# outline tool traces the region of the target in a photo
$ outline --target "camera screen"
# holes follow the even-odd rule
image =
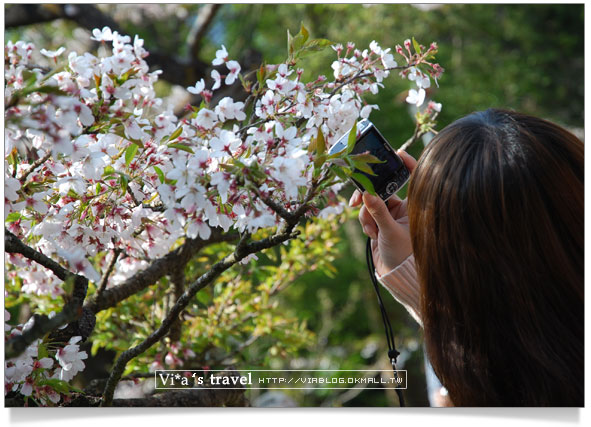
[[[378,133],[373,127],[372,129],[356,142],[352,154],[360,154],[368,151],[381,160],[385,160],[385,163],[372,163],[370,166],[376,175],[372,176],[362,171],[356,170],[366,176],[371,180],[374,187],[378,193],[382,190],[396,173],[403,165],[401,159],[395,154],[387,149],[385,144],[388,144]]]

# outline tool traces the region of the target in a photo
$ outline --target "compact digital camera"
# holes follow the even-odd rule
[[[400,157],[396,154],[394,150],[373,124],[369,120],[365,119],[357,124],[358,136],[351,154],[358,154],[368,152],[384,162],[385,163],[374,163],[370,164],[371,169],[377,175],[371,175],[355,168],[355,171],[364,175],[371,181],[377,194],[385,201],[405,185],[410,176],[410,172]],[[329,154],[339,153],[347,147],[349,132],[347,132],[329,149]],[[351,178],[354,184],[362,193],[366,189],[355,179]]]

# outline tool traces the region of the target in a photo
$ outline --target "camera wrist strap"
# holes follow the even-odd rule
[[[377,296],[383,322],[388,346],[388,357],[392,365],[395,379],[397,380],[398,378],[396,367],[397,358],[400,353],[396,350],[393,331],[379,291],[379,285],[375,273],[375,267],[372,254],[371,245],[371,240],[368,236],[366,248],[366,259],[370,276]],[[398,397],[400,406],[404,407],[405,403],[402,391],[399,387],[395,389]]]

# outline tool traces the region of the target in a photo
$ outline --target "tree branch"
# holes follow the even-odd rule
[[[88,288],[88,280],[83,276],[72,273],[48,257],[21,242],[14,234],[5,229],[5,252],[10,253],[18,253],[32,260],[49,269],[59,278],[64,281],[73,279],[73,292],[60,313],[51,318],[44,315],[33,315],[33,325],[21,334],[9,339],[5,346],[5,355],[6,359],[17,357],[31,344],[36,340],[64,325],[77,320],[83,313],[82,307]],[[87,318],[86,323],[94,327],[94,321]],[[73,325],[73,330],[78,330],[78,325]]]
[[[198,57],[200,49],[200,44],[208,29],[213,19],[221,6],[221,4],[204,4],[199,10],[196,19],[188,34],[186,43],[188,48],[187,50],[192,57]]]
[[[97,296],[99,296],[103,293],[106,288],[110,276],[122,251],[121,249],[114,249],[112,257],[97,287],[98,288],[97,292]]]
[[[172,272],[169,276],[173,286],[173,293],[172,297],[175,302],[181,297],[184,291],[185,285],[185,274],[184,270],[185,264]],[[169,337],[171,342],[175,342],[179,340],[181,336],[182,330],[182,324],[181,313],[180,313],[174,321],[170,328]]]
[[[225,271],[249,255],[277,245],[297,236],[300,233],[292,232],[295,224],[270,237],[246,244],[246,239],[242,238],[234,251],[215,264],[205,273],[189,286],[169,312],[162,322],[159,328],[138,345],[123,352],[115,363],[104,390],[101,406],[110,406],[112,403],[114,390],[128,362],[144,352],[168,333],[171,326],[182,310],[186,308],[197,292],[211,283]]]
[[[96,294],[90,297],[85,306],[96,313],[116,305],[127,298],[145,289],[155,283],[161,278],[185,264],[201,249],[210,244],[225,241],[233,241],[239,236],[235,233],[229,233],[223,234],[218,230],[214,230],[211,237],[207,240],[197,239],[187,239],[183,245],[164,256],[152,262],[150,266],[134,275],[119,285],[111,288],[105,289],[100,295]]]
[[[114,399],[112,403],[112,407],[240,407],[249,406],[249,402],[245,395],[245,389],[221,389],[193,388],[195,389],[178,390],[160,393],[145,398]],[[99,407],[102,398],[96,396],[74,393],[70,401],[62,405],[66,407]],[[5,399],[5,407],[24,407],[24,396],[20,395],[19,396]]]
[[[21,240],[8,230],[5,227],[5,251],[8,253],[18,253],[50,270],[59,278],[64,281],[70,276],[79,277],[85,280],[86,279],[67,270],[58,263],[45,255],[24,244]]]
[[[51,151],[47,153],[42,157],[37,160],[32,164],[30,166],[27,170],[23,172],[19,178],[18,178],[22,185],[25,181],[28,175],[33,172],[36,168],[40,166],[51,157]]]

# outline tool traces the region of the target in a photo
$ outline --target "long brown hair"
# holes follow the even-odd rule
[[[409,186],[408,209],[412,243],[421,289],[421,304],[427,353],[435,371],[456,406],[584,406],[584,150],[582,142],[569,132],[545,120],[509,111],[492,109],[471,114],[449,125],[434,138],[422,154]]]

